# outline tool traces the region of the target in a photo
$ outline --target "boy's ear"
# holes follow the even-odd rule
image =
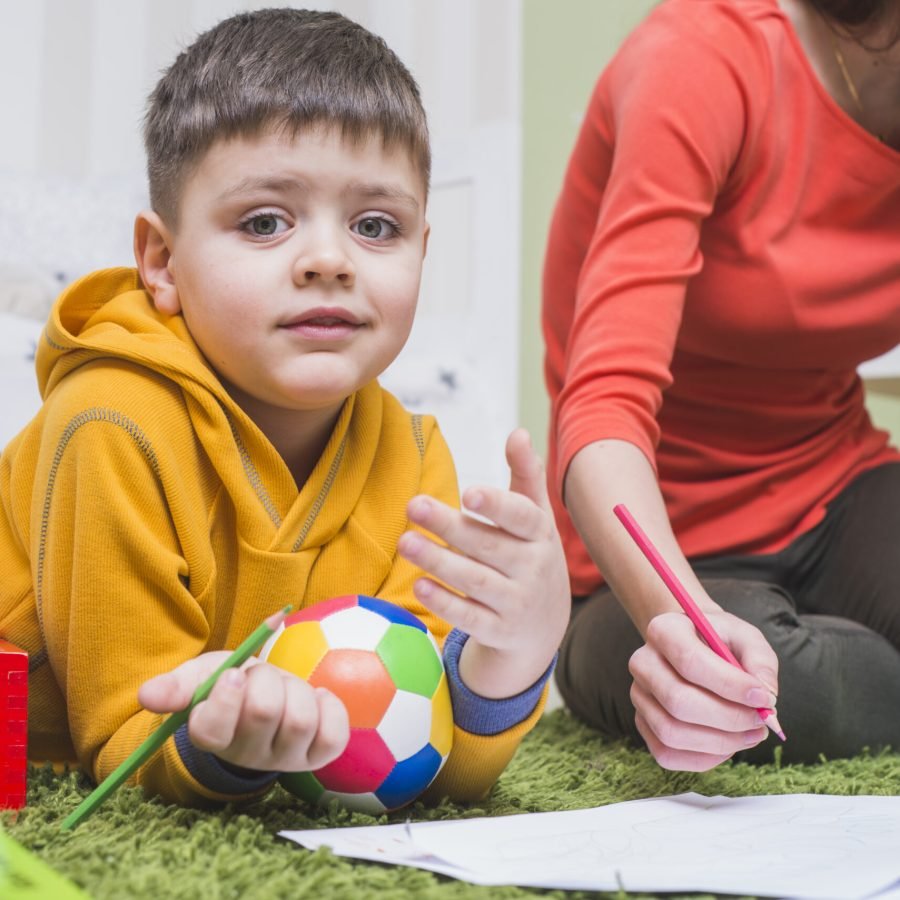
[[[134,230],[134,250],[137,267],[143,284],[152,297],[157,310],[166,315],[174,315],[181,311],[181,306],[172,266],[172,234],[159,215],[152,210],[144,210],[136,216]]]
[[[427,248],[428,242],[430,235],[430,224],[426,221],[423,236],[423,260],[427,253]]]

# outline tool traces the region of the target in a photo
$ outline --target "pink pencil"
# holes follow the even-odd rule
[[[710,648],[722,658],[736,667],[744,670],[730,649],[718,635],[709,621],[700,609],[626,507],[621,503],[614,507],[613,511],[675,598]],[[757,711],[764,724],[784,742],[786,737],[778,721],[774,709],[758,708]]]

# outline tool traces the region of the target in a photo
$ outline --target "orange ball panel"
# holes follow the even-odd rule
[[[375,728],[380,722],[396,691],[396,687],[377,654],[371,651],[348,649],[331,649],[309,679],[310,684],[330,690],[341,699],[347,708],[351,728]]]

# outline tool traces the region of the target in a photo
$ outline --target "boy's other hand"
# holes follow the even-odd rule
[[[219,677],[208,698],[193,709],[187,722],[190,740],[198,748],[212,753],[228,764],[256,771],[287,772],[315,770],[337,758],[347,745],[349,738],[349,719],[343,703],[329,691],[313,687],[298,677],[270,664],[252,658],[241,668],[229,668]],[[138,700],[148,710],[159,713],[174,712],[186,708],[197,687],[229,656],[225,650],[204,654],[144,683],[139,689]]]
[[[440,538],[447,547],[414,530],[403,535],[398,546],[402,556],[434,577],[418,579],[414,587],[417,598],[432,611],[469,635],[460,660],[460,673],[468,688],[482,696],[497,698],[513,696],[535,684],[549,666],[567,627],[571,601],[566,563],[550,505],[543,466],[524,429],[516,429],[507,440],[506,455],[511,474],[509,491],[485,486],[470,488],[463,495],[463,507],[481,518],[475,518],[427,496],[414,497],[408,508],[410,520]]]

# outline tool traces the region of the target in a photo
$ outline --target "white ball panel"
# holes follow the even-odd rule
[[[325,790],[317,802],[321,806],[328,806],[332,799],[337,799],[344,808],[373,815],[382,815],[387,809],[373,793],[348,793]]]
[[[381,640],[391,623],[381,616],[369,610],[357,606],[336,612],[320,621],[321,627],[330,648],[341,648],[373,651]]]
[[[377,732],[397,760],[401,761],[415,754],[429,742],[432,722],[432,701],[416,693],[398,690],[377,728]]]

